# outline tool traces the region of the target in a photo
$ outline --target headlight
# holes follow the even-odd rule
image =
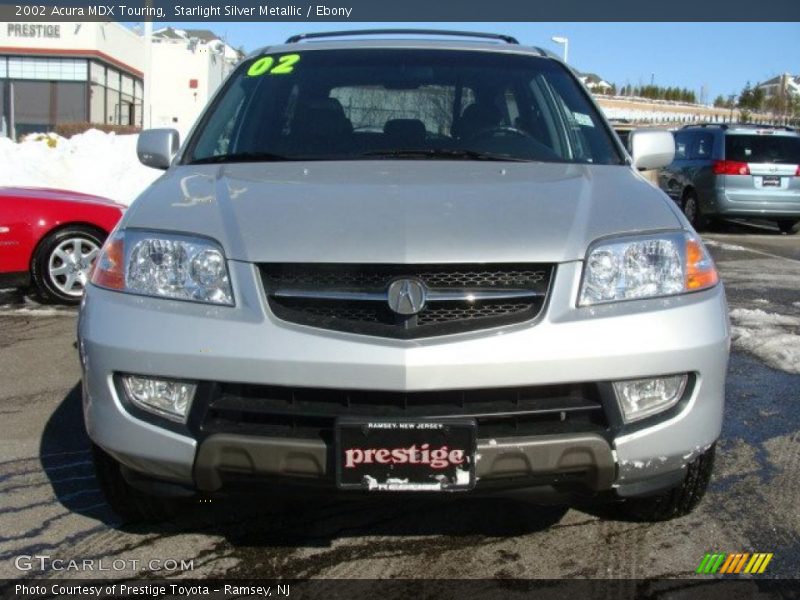
[[[92,272],[92,283],[101,287],[138,294],[216,304],[233,305],[233,298],[225,256],[220,246],[211,240],[176,234],[128,230],[114,233],[105,244]]]
[[[694,235],[683,232],[671,233],[605,240],[595,243],[587,254],[578,305],[584,306],[623,300],[669,296],[713,287],[718,281],[718,275],[712,261],[700,241]]]

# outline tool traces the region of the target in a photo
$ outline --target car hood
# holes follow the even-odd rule
[[[605,235],[682,227],[663,193],[642,180],[630,167],[565,164],[393,160],[377,161],[262,163],[173,167],[138,198],[126,215],[124,226],[196,233],[219,240],[230,259],[255,262],[359,262],[382,263],[529,262],[561,262],[583,258],[589,243]]]

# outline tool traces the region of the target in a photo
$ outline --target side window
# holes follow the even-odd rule
[[[691,149],[691,159],[709,159],[712,155],[714,138],[712,133],[708,132],[701,132],[703,133],[696,134],[694,143]]]
[[[689,158],[689,145],[692,137],[689,132],[679,132],[674,134],[676,150],[675,155],[675,160],[683,160]]]

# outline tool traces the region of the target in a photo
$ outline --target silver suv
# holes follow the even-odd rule
[[[300,36],[255,52],[228,78],[180,150],[176,131],[154,129],[139,136],[140,160],[166,172],[138,198],[104,245],[82,305],[79,326],[85,420],[93,445],[98,477],[112,508],[127,519],[165,518],[188,498],[254,486],[356,495],[526,492],[548,501],[612,500],[636,519],[665,519],[688,513],[700,500],[708,483],[722,418],[729,331],[724,291],[702,242],[671,200],[637,172],[670,163],[675,145],[668,131],[633,131],[629,157],[570,68],[537,48],[523,47],[507,36],[402,31],[408,38],[372,35]]]
[[[720,217],[763,218],[775,220],[780,230],[785,233],[795,232],[800,221],[800,135],[792,128],[750,124],[738,125],[688,125],[675,133],[676,151],[674,161],[659,174],[659,184],[682,208],[688,219],[697,230],[706,227],[712,219]]]

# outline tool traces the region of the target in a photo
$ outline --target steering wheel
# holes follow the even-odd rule
[[[528,138],[534,138],[531,134],[523,130],[516,127],[504,125],[497,125],[484,128],[481,129],[468,136],[469,139],[474,139],[488,137],[498,135],[511,135]]]

